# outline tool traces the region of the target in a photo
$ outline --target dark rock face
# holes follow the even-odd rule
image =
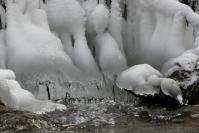
[[[195,12],[199,3],[198,0],[179,0],[180,2],[189,6],[190,6]]]
[[[137,99],[137,104],[136,102],[135,106],[153,106],[166,107],[172,109],[176,109],[180,107],[181,106],[175,99],[168,96],[164,95],[162,91],[161,90],[159,94],[155,94],[154,96],[149,95],[145,96],[139,96],[135,94],[131,91],[129,91],[125,90],[130,93],[139,99]]]
[[[199,70],[197,69],[192,70],[194,71],[188,71],[181,69],[175,71],[169,75],[168,76],[173,79],[177,81],[178,82],[181,89],[183,93],[183,98],[188,101],[188,104],[198,104],[199,102]]]

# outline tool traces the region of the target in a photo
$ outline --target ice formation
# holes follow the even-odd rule
[[[116,41],[118,45],[118,46],[124,55],[123,43],[122,34],[122,21],[123,23],[122,19],[123,21],[120,5],[120,1],[122,0],[114,0],[111,2],[110,17],[109,22],[109,26],[108,28],[111,34]]]
[[[74,66],[69,56],[65,53],[61,42],[56,36],[51,33],[49,27],[48,29],[48,25],[47,18],[45,12],[41,9],[36,9],[30,12],[26,12],[24,15],[19,9],[19,5],[15,3],[8,3],[7,8],[7,25],[6,38],[7,42],[8,68],[13,70],[16,74],[18,79],[22,84],[24,88],[27,88],[26,83],[28,84],[28,89],[35,94],[37,90],[36,90],[34,84],[31,88],[31,84],[26,82],[32,82],[34,79],[37,83],[37,80],[42,80],[41,75],[46,75],[50,78],[57,82],[62,79],[63,81],[72,80],[76,80],[80,77],[81,73],[78,68]],[[33,79],[28,80],[28,77],[32,77]],[[34,76],[39,75],[36,77]]]
[[[114,86],[113,82],[109,83],[104,77],[104,72],[118,77],[117,84],[120,88],[124,88],[130,90],[139,95],[153,95],[158,94],[161,89],[164,94],[173,97],[182,104],[182,94],[176,82],[171,79],[164,78],[163,75],[168,75],[178,69],[192,71],[196,67],[199,54],[198,46],[199,34],[198,29],[199,19],[199,15],[193,11],[190,7],[181,3],[177,0],[126,0],[128,1],[116,0],[109,1],[101,0],[46,0],[44,4],[41,0],[6,0],[7,14],[0,5],[1,24],[3,29],[0,32],[0,68],[12,69],[16,74],[16,78],[22,86],[22,87],[15,81],[15,74],[8,70],[0,71],[1,84],[11,90],[8,97],[13,97],[8,105],[13,107],[12,102],[16,100],[16,108],[25,108],[22,101],[25,100],[18,94],[24,94],[24,98],[28,98],[36,104],[40,103],[43,105],[49,104],[51,109],[51,103],[36,100],[34,96],[44,99],[48,89],[52,94],[47,98],[63,98],[68,91],[76,95],[81,94],[85,97],[90,95],[98,97],[100,90],[102,96],[110,97],[109,90]],[[33,108],[27,106],[27,110],[32,110]],[[21,87],[33,92],[24,91]],[[162,74],[157,70],[162,70]],[[16,89],[12,89],[14,85]]]
[[[85,10],[86,18],[87,18],[86,21],[87,21],[86,24],[86,30],[87,34],[91,34],[91,36],[94,32],[95,34],[94,27],[92,17],[92,15],[91,15],[97,5],[98,5],[97,0],[89,0],[85,1],[82,5],[83,9]]]
[[[167,75],[169,75],[175,71],[180,69],[191,72],[192,71],[196,68],[198,59],[199,59],[199,56],[195,54],[190,51],[183,53],[181,56],[171,59],[164,64],[162,70],[162,72],[166,74]]]
[[[66,0],[62,1],[58,0],[47,0],[45,8],[48,15],[48,18],[50,26],[53,31],[55,31],[60,34],[67,32],[68,34],[73,36],[74,41],[73,58],[73,63],[84,73],[88,76],[95,77],[100,75],[98,67],[93,57],[89,48],[88,49],[87,41],[85,35],[85,12],[78,2],[75,0]]]
[[[7,55],[6,50],[7,52],[6,47],[5,32],[6,24],[6,17],[4,8],[1,6],[0,7],[0,11],[1,21],[1,25],[2,29],[0,31],[0,68],[6,68],[6,53]]]
[[[154,95],[159,93],[159,89],[155,86],[153,87],[148,80],[150,77],[151,76],[155,75],[160,78],[161,76],[162,78],[162,74],[158,71],[149,65],[147,64],[143,64],[139,65],[136,65],[122,72],[118,77],[116,82],[118,87],[121,88],[125,88],[125,89],[133,91],[135,94],[140,95]]]
[[[94,28],[96,33],[98,34],[102,34],[106,29],[108,27],[109,17],[109,10],[104,6],[106,5],[100,4],[98,5],[97,5],[91,14],[91,18],[90,19],[92,20],[90,20]]]
[[[176,81],[173,80],[168,78],[163,78],[161,82],[161,88],[162,92],[166,95],[174,98],[182,105],[184,104],[183,102],[183,98],[181,90],[177,84]]]
[[[199,16],[189,7],[175,0],[161,1],[151,0],[153,1],[146,0],[136,1],[132,1],[128,0],[127,3],[128,14],[127,15],[127,21],[123,27],[124,32],[123,36],[124,40],[124,50],[127,57],[128,63],[132,65],[142,63],[148,63],[159,70],[161,70],[162,64],[170,58],[174,58],[182,54],[186,50],[194,47],[194,43],[193,28],[197,25]],[[186,24],[187,21],[188,27]]]
[[[114,75],[114,74],[118,74],[127,69],[127,64],[126,59],[120,49],[117,43],[113,37],[111,36],[109,32],[105,32],[105,33],[98,34],[96,38],[96,50],[97,60],[99,63],[99,65],[103,72],[108,73]]]
[[[0,99],[3,103],[9,107],[21,110],[31,111],[32,112],[40,114],[43,113],[53,111],[57,109],[62,110],[66,109],[66,107],[64,105],[53,103],[50,101],[41,101],[36,99],[33,95],[33,94],[26,90],[22,89],[18,82],[15,80],[15,76],[13,71],[4,69],[6,70],[1,69],[0,72]]]

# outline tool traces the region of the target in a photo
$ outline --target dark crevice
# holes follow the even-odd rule
[[[75,41],[73,36],[71,36],[72,44],[73,49],[74,47],[74,45]]]
[[[111,8],[111,2],[113,1],[109,0],[105,0],[105,2],[109,9]]]
[[[128,16],[127,11],[127,4],[125,2],[124,8],[123,17],[126,21],[127,19],[127,14]]]
[[[50,101],[51,97],[49,87],[47,84],[46,87],[48,98]]]
[[[196,11],[197,7],[199,3],[198,0],[179,0],[180,2],[187,5],[191,7],[193,11]]]

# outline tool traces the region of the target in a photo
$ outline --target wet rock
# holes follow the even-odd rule
[[[187,101],[188,104],[198,104],[199,102],[199,70],[196,68],[191,71],[187,71],[182,69],[179,69],[169,74],[168,77],[172,78],[173,79],[178,82],[178,86],[179,85],[181,89],[183,94],[183,98]]]
[[[43,129],[50,130],[59,129],[54,124],[47,120],[43,119],[39,116],[35,114],[28,112],[24,112],[11,109],[6,107],[2,105],[0,105],[0,130],[1,132],[7,130],[16,131],[28,129]]]
[[[146,111],[140,111],[142,112],[138,112],[139,118],[144,121],[151,121],[152,119],[151,115]]]

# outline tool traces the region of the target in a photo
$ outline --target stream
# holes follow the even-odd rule
[[[128,104],[117,103],[112,101],[102,101],[98,103],[80,104],[67,104],[67,110],[63,111],[56,111],[48,113],[42,115],[38,115],[27,112],[25,112],[9,109],[2,105],[0,108],[0,131],[4,133],[61,133],[114,133],[160,133],[198,133],[199,127],[199,105],[194,105],[190,106],[182,107],[178,109],[167,109],[162,107],[156,106],[143,106]]]

